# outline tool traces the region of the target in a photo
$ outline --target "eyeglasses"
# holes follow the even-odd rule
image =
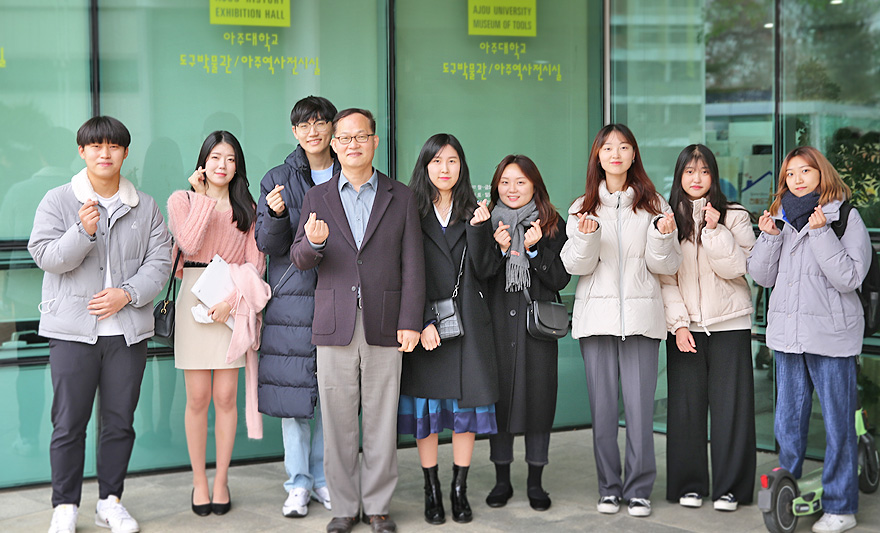
[[[322,120],[318,121],[312,122],[303,122],[296,125],[297,132],[301,134],[307,134],[312,128],[314,126],[315,131],[319,133],[324,133],[329,130],[330,126],[329,122]]]
[[[372,133],[370,134],[359,134],[355,136],[343,135],[335,137],[339,143],[344,145],[348,145],[353,139],[360,143],[367,143],[368,139],[376,134]]]

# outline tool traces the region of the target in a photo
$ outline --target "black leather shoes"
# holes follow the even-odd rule
[[[334,517],[329,523],[326,528],[327,533],[350,533],[357,522],[358,518],[356,517]]]
[[[496,485],[489,494],[486,499],[486,502],[488,506],[495,508],[503,507],[513,495],[513,489],[511,485],[497,484]]]
[[[225,514],[229,512],[231,508],[231,493],[227,485],[227,489],[228,501],[225,503],[219,503],[211,502],[211,510],[215,515],[221,515]]]
[[[396,533],[396,523],[387,515],[371,515],[363,514],[363,522],[370,525],[372,533]]]
[[[205,504],[198,504],[198,505],[194,503],[194,488],[191,497],[191,504],[192,510],[196,515],[204,517],[210,515],[212,511],[212,505],[210,502]]]

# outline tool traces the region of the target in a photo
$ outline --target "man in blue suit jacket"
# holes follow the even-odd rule
[[[363,504],[363,520],[371,525],[373,532],[395,532],[396,526],[388,516],[390,501],[397,482],[396,432],[397,412],[402,354],[416,347],[423,323],[425,284],[421,226],[414,196],[408,188],[372,168],[373,155],[378,144],[372,113],[362,109],[346,109],[336,115],[332,145],[339,158],[341,173],[325,183],[308,190],[304,199],[297,234],[291,249],[291,261],[302,270],[319,267],[311,341],[317,346],[318,383],[323,409],[325,433],[325,472],[333,503],[333,518],[327,527],[328,533],[347,533],[353,528]],[[364,462],[358,463],[358,407],[362,412]]]

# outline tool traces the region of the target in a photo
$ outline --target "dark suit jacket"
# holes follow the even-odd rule
[[[420,332],[423,325],[425,294],[425,276],[421,226],[414,196],[406,186],[378,172],[378,181],[375,199],[360,250],[356,247],[338,190],[339,173],[326,183],[314,187],[305,194],[296,235],[291,250],[291,261],[302,271],[318,266],[318,278],[315,293],[315,309],[312,327],[312,343],[321,346],[347,346],[353,337],[357,304],[357,286],[361,287],[365,335],[367,344],[381,346],[398,346],[397,331],[404,329]],[[324,248],[319,251],[313,249],[305,235],[304,225],[312,211],[328,225],[329,235]]]

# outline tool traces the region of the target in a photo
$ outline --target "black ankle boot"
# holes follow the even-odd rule
[[[472,511],[467,498],[467,484],[466,484],[469,467],[463,467],[453,464],[453,479],[452,484],[451,497],[453,520],[460,523],[466,523],[472,521]]]
[[[425,479],[424,491],[425,489],[425,509],[424,516],[426,521],[430,524],[437,525],[445,523],[445,514],[442,499],[442,489],[438,477],[438,465],[428,468],[422,468]]]

